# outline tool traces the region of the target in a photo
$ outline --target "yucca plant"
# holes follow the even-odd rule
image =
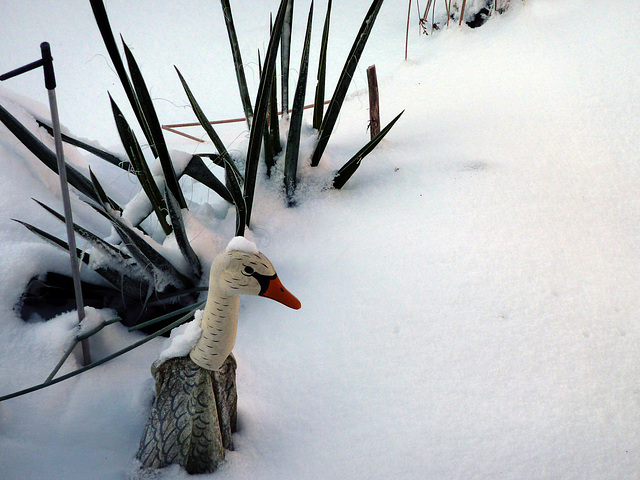
[[[265,56],[264,65],[261,69],[260,83],[251,122],[251,130],[244,175],[244,195],[247,211],[246,222],[250,223],[260,154],[263,147],[267,174],[269,177],[274,162],[273,157],[279,150],[279,133],[274,118],[277,113],[275,95],[275,59],[280,45],[282,90],[282,116],[290,118],[289,132],[282,160],[285,164],[283,183],[288,205],[294,205],[302,122],[307,80],[313,7],[311,3],[294,101],[290,115],[288,109],[288,90],[290,42],[293,18],[293,0],[282,0],[276,18],[271,27],[271,37]],[[384,0],[374,0],[365,16],[345,64],[326,113],[323,110],[326,85],[326,70],[331,9],[332,3],[328,1],[320,50],[313,120],[313,126],[317,131],[316,147],[309,161],[311,166],[318,166],[336,123],[352,78]],[[336,172],[333,188],[342,188],[360,165],[361,161],[382,139],[399,118],[400,114],[393,121]],[[240,54],[230,6],[228,0],[221,0],[236,72],[242,72],[242,59]],[[237,76],[241,99],[246,113],[251,103],[243,74]],[[207,130],[208,119],[198,116],[200,122]]]
[[[141,71],[131,51],[121,37],[123,60],[111,28],[102,0],[89,0],[105,45],[144,137],[163,174],[160,178],[152,174],[140,142],[118,105],[110,98],[113,115],[127,158],[97,149],[67,135],[64,140],[134,174],[141,184],[141,206],[130,208],[120,205],[108,195],[92,171],[86,176],[67,165],[69,181],[101,217],[109,221],[119,238],[117,243],[109,243],[76,224],[75,231],[93,246],[92,252],[78,256],[104,278],[106,286],[83,284],[86,291],[106,300],[100,306],[111,306],[118,311],[127,325],[143,323],[156,316],[168,314],[194,302],[203,276],[202,264],[190,245],[182,216],[187,204],[179,183],[180,176],[188,175],[215,191],[224,199],[234,204],[237,212],[236,234],[242,235],[250,221],[261,154],[270,147],[275,160],[284,162],[284,178],[271,180],[282,182],[289,206],[294,204],[299,150],[308,73],[313,15],[313,1],[310,5],[297,84],[293,100],[286,149],[281,153],[276,90],[276,67],[279,52],[283,84],[288,84],[290,39],[292,24],[293,0],[282,0],[271,27],[271,36],[265,54],[255,103],[249,98],[229,0],[221,0],[241,97],[250,132],[246,157],[238,168],[195,98],[184,77],[176,70],[193,110],[218,152],[205,155],[193,155],[184,170],[176,171]],[[331,7],[330,0],[325,14],[315,97],[314,123],[321,118],[317,146],[309,164],[317,165],[335,124],[352,76],[383,1],[374,0],[363,22],[347,60],[326,113],[323,109]],[[44,163],[56,172],[55,155],[1,106],[0,120]],[[162,253],[162,248],[152,240],[144,228],[154,228],[145,220],[152,215],[165,236],[174,235],[189,271],[179,271]],[[383,138],[399,118],[400,114],[335,173],[333,188],[341,188],[359,167],[362,160]],[[36,286],[39,296],[64,283],[64,279],[50,273]],[[68,249],[66,242],[32,225],[20,220],[31,231],[57,246]],[[225,171],[224,185],[205,164],[203,157],[208,157]],[[288,115],[288,85],[282,92],[282,115]],[[39,203],[57,218],[62,218],[55,210]],[[273,165],[266,155],[267,174]],[[41,119],[41,126],[49,128]]]
[[[70,165],[66,165],[68,181],[98,215],[110,223],[120,240],[111,242],[74,223],[74,232],[91,244],[92,250],[71,252],[104,279],[101,285],[82,282],[84,295],[95,300],[94,306],[115,308],[119,315],[86,332],[79,331],[74,343],[63,356],[47,380],[40,385],[0,397],[0,401],[52,385],[106,362],[189,320],[200,305],[197,298],[204,290],[202,263],[190,244],[183,217],[188,206],[179,183],[180,177],[187,175],[207,186],[236,207],[236,235],[243,235],[250,221],[261,152],[271,144],[273,159],[285,162],[283,184],[289,204],[293,206],[307,81],[313,11],[313,1],[309,10],[298,80],[293,99],[286,149],[281,154],[276,89],[276,66],[279,47],[281,57],[282,115],[288,116],[289,47],[292,24],[293,0],[282,0],[272,26],[269,44],[265,54],[255,104],[250,101],[228,0],[221,0],[245,115],[250,129],[249,145],[241,173],[201,108],[181,73],[176,70],[194,112],[216,149],[217,153],[193,155],[183,169],[176,169],[166,144],[154,106],[135,58],[121,37],[126,65],[119,52],[102,0],[89,0],[104,42],[143,135],[162,171],[162,178],[153,175],[140,143],[118,105],[110,98],[113,116],[127,159],[97,148],[65,134],[63,140],[135,175],[140,183],[142,201],[134,208],[120,205],[108,195],[90,168],[87,176]],[[314,123],[318,131],[317,146],[310,164],[317,165],[327,144],[346,94],[353,73],[383,1],[374,0],[351,50],[327,111],[323,112],[331,4],[329,0],[323,31],[315,96]],[[133,329],[153,329],[154,333],[111,355],[61,377],[53,378],[76,344],[114,322],[121,322]],[[38,159],[57,173],[56,155],[4,108],[0,105],[0,120]],[[162,254],[162,246],[153,241],[143,224],[150,215],[155,218],[164,236],[173,235],[187,267],[182,272]],[[59,297],[71,279],[49,271],[44,278],[30,284],[26,301],[46,302],[47,297]],[[400,117],[401,113],[335,173],[333,188],[341,188],[358,168],[362,160],[384,137]],[[64,240],[22,220],[15,220],[41,238],[68,251],[70,247]],[[204,156],[225,171],[225,183],[221,182],[205,163]],[[37,200],[38,204],[58,220],[64,221],[64,217],[54,209]],[[37,119],[40,126],[51,133],[51,127],[43,119]]]

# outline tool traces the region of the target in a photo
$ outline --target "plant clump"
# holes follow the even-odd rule
[[[184,217],[190,209],[180,185],[180,178],[188,176],[206,186],[236,208],[236,236],[242,236],[250,225],[260,161],[264,161],[270,182],[280,182],[289,206],[295,205],[302,142],[304,101],[307,87],[313,18],[313,1],[309,9],[297,84],[294,92],[290,112],[288,86],[293,0],[282,0],[272,24],[270,39],[261,66],[260,80],[255,102],[249,96],[229,0],[221,2],[245,118],[250,130],[247,152],[243,159],[232,158],[177,67],[176,72],[195,115],[216,149],[213,153],[187,156],[180,160],[168,149],[160,122],[141,71],[130,49],[121,37],[122,56],[115,38],[102,0],[89,0],[106,49],[144,137],[141,141],[115,101],[110,97],[112,115],[127,158],[89,145],[66,134],[63,140],[133,174],[140,183],[140,195],[126,205],[119,205],[107,192],[92,170],[86,176],[71,166],[66,166],[69,182],[98,215],[110,223],[115,234],[106,240],[79,225],[74,225],[74,232],[92,246],[88,252],[76,252],[80,260],[104,279],[101,285],[82,282],[90,306],[114,308],[129,328],[149,327],[156,330],[177,318],[196,302],[206,283],[206,269],[191,244]],[[316,138],[308,163],[311,168],[317,167],[334,129],[352,77],[384,0],[373,0],[350,51],[328,107],[325,112],[326,71],[331,7],[329,0],[323,27],[316,86],[313,125]],[[55,154],[0,105],[0,120],[43,163],[56,172]],[[49,297],[59,296],[69,279],[63,275],[48,272],[28,287],[24,300],[25,312],[30,312]],[[364,157],[375,148],[401,116],[401,112],[375,137],[333,174],[332,188],[342,188],[359,167]],[[61,248],[69,250],[67,242],[23,220],[17,220],[35,234]],[[176,242],[181,258],[179,269],[162,244],[152,239],[171,237]],[[278,113],[276,75],[278,54],[280,58],[282,114]],[[279,115],[290,118],[286,142],[280,142]],[[41,206],[57,219],[64,221],[64,217],[54,209],[38,201]],[[205,160],[222,169],[218,174],[212,171]],[[144,146],[148,144],[153,160],[144,155]],[[47,122],[40,121],[41,127],[51,130]]]

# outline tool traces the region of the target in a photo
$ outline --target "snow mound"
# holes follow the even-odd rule
[[[246,237],[237,236],[232,239],[227,246],[226,249],[227,252],[234,251],[241,251],[247,253],[258,254],[259,251],[255,243],[245,238]]]
[[[94,307],[85,306],[85,315],[82,321],[79,326],[79,335],[81,335],[98,328],[104,323],[107,318],[105,318],[105,313],[109,312],[109,319],[115,317],[115,312],[109,309],[104,311],[95,309]]]
[[[196,344],[202,333],[200,325],[203,313],[202,309],[195,312],[195,318],[191,321],[173,329],[168,340],[166,341],[163,350],[159,353],[158,361],[161,363],[171,358],[187,356]]]

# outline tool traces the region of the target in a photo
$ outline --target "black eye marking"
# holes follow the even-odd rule
[[[245,267],[242,273],[249,276],[253,275],[255,271],[251,266],[245,266]]]

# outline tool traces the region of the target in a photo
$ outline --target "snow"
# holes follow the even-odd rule
[[[251,240],[271,259],[283,283],[304,305],[298,312],[255,297],[242,298],[235,355],[238,362],[239,429],[234,438],[236,448],[217,472],[202,478],[445,479],[633,479],[640,469],[640,276],[640,166],[637,153],[640,59],[637,41],[640,19],[629,11],[628,1],[542,0],[513,1],[510,11],[475,30],[453,26],[425,38],[412,17],[408,61],[403,61],[407,1],[385,1],[334,134],[315,177],[300,183],[296,208],[286,208],[282,188],[261,178],[252,216]],[[55,386],[0,403],[0,478],[137,478],[134,456],[154,393],[150,367],[168,340],[156,339],[130,353]],[[1,192],[0,265],[0,395],[43,382],[77,332],[75,311],[45,322],[21,320],[13,308],[31,277],[48,270],[67,272],[69,258],[9,219],[16,217],[64,237],[64,228],[29,198],[59,205],[57,179],[0,127]],[[111,0],[106,4],[115,29],[133,47],[164,124],[195,121],[172,67],[177,64],[210,119],[235,118],[242,112],[219,6],[209,1],[139,5]],[[50,41],[56,70],[61,121],[76,136],[92,139],[121,153],[105,91],[110,91],[128,118],[132,118],[114,73],[110,70],[87,1],[9,3],[2,12],[2,72],[34,60],[40,41]],[[326,190],[326,173],[343,165],[367,140],[366,66],[377,64],[383,125],[405,108],[403,117],[342,190]],[[214,194],[184,180],[190,208],[188,235],[201,232],[196,251],[216,255],[234,235],[235,216]],[[252,92],[257,87],[254,52],[266,44],[270,3],[235,0],[232,4]],[[333,2],[328,83],[334,85],[369,2]],[[47,115],[41,73],[32,73],[0,85],[0,102],[5,108]],[[90,162],[108,191],[119,191],[118,202],[132,199],[140,188],[130,176],[66,145],[72,163]],[[114,323],[91,340],[92,352],[98,359],[143,337]],[[244,124],[218,127],[233,156],[247,147]],[[107,235],[111,229],[74,198],[75,221]],[[213,147],[166,134],[170,149],[193,153],[211,152]],[[304,26],[294,24],[292,63],[297,66]],[[158,473],[161,480],[190,478],[175,465]],[[315,12],[314,45],[318,45],[325,2]],[[294,21],[305,18],[309,2],[295,2]],[[59,374],[78,368],[80,360],[72,355]],[[18,118],[36,128],[25,112]],[[311,57],[311,79],[318,60]]]
[[[258,254],[259,251],[255,243],[248,239],[243,236],[236,236],[230,241],[226,248],[226,252],[235,251],[239,251],[252,254]]]
[[[115,312],[107,309],[103,310],[99,310],[85,305],[84,310],[85,315],[79,326],[78,334],[82,335],[100,327],[107,321],[117,316]]]
[[[197,310],[194,315],[194,320],[186,323],[172,330],[169,339],[164,343],[166,344],[158,357],[158,361],[161,363],[171,358],[187,356],[197,343],[202,333],[201,324],[203,310]]]

